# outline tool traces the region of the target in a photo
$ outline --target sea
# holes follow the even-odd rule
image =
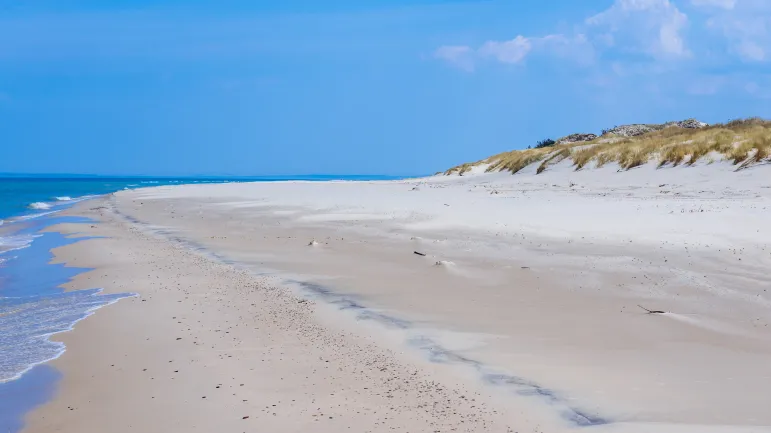
[[[342,180],[383,180],[400,179],[394,176],[283,176],[239,178],[209,177],[187,178],[40,176],[0,176],[0,433],[15,433],[23,428],[24,414],[53,397],[61,373],[46,363],[66,352],[65,344],[50,340],[51,335],[72,330],[76,323],[100,308],[132,296],[132,293],[104,294],[99,287],[66,292],[60,287],[77,275],[88,270],[50,263],[53,256],[50,249],[80,241],[84,238],[72,239],[55,232],[43,232],[46,227],[61,223],[89,223],[89,219],[60,215],[61,211],[79,202],[122,190],[167,185],[238,182],[265,182],[291,180],[319,181]]]

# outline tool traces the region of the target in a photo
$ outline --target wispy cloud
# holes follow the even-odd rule
[[[657,58],[666,57],[684,57],[690,55],[682,33],[688,23],[688,17],[682,12],[669,0],[617,0],[610,8],[598,14],[587,19],[586,23],[593,32],[598,32],[603,41],[609,41],[610,45],[624,51],[644,53]]]
[[[524,62],[530,55],[539,54],[571,60],[582,65],[593,64],[599,50],[615,50],[623,53],[640,54],[656,59],[669,59],[686,58],[691,55],[682,33],[688,24],[688,17],[668,0],[616,0],[609,8],[575,25],[572,33],[557,33],[544,36],[528,36],[520,34],[509,40],[488,40],[475,49],[468,46],[446,46],[438,48],[434,56],[469,71],[473,70],[475,61],[486,58],[506,64],[518,64]]]
[[[713,7],[725,9],[732,9],[736,6],[737,0],[691,0],[691,5],[698,7]]]
[[[519,35],[513,39],[506,41],[490,41],[486,42],[480,47],[478,51],[481,56],[492,57],[503,63],[513,64],[521,62],[528,54],[532,48],[531,40],[521,35]]]
[[[443,46],[436,49],[433,55],[436,58],[447,62],[463,70],[470,72],[474,70],[473,51],[470,47],[462,45],[458,45],[454,46]]]
[[[654,99],[658,93],[662,103],[677,104],[678,98],[697,97],[717,98],[721,95],[741,95],[758,101],[771,97],[771,74],[758,66],[771,63],[771,0],[608,0],[608,7],[577,22],[565,24],[560,32],[543,35],[514,34],[511,39],[492,39],[476,45],[463,45],[463,51],[453,56],[437,56],[449,62],[462,62],[464,71],[472,71],[492,62],[511,66],[526,67],[535,73],[545,65],[533,60],[546,57],[565,61],[560,64],[585,88],[594,89],[593,93],[612,94],[623,92],[634,94],[640,89],[646,89],[644,93]]]
[[[503,41],[489,40],[476,49],[464,45],[460,46],[443,46],[434,51],[434,57],[446,61],[467,71],[473,71],[476,60],[491,59],[504,64],[519,64],[532,54],[537,54],[559,58],[569,59],[578,64],[585,65],[591,64],[594,60],[594,49],[585,35],[580,33],[572,36],[567,36],[563,34],[553,34],[541,37],[527,37],[519,35],[512,39]]]
[[[771,2],[765,1],[761,2],[752,0],[735,1],[728,7],[711,11],[710,15],[706,22],[706,27],[724,38],[727,42],[731,53],[746,61],[753,62],[762,62],[771,61]]]

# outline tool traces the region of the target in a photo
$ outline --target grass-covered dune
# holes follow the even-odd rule
[[[653,162],[660,166],[690,166],[701,160],[710,163],[720,160],[727,160],[737,166],[737,170],[760,163],[771,162],[771,121],[758,118],[748,118],[696,128],[670,126],[633,137],[620,136],[613,133],[606,133],[590,141],[567,143],[501,153],[473,163],[465,163],[447,170],[444,174],[449,175],[453,174],[462,175],[475,168],[489,172],[507,171],[515,173],[532,164],[538,164],[537,173],[545,171],[552,165],[565,160],[571,161],[575,170],[601,167],[610,163],[616,163],[622,169],[626,170],[645,164]]]

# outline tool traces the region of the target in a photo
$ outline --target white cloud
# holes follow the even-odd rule
[[[592,45],[584,34],[580,34],[570,37],[560,34],[554,34],[541,37],[527,37],[520,35],[510,40],[502,41],[491,40],[484,43],[476,50],[464,45],[454,46],[443,46],[434,51],[433,56],[448,62],[467,71],[473,71],[475,60],[479,58],[491,58],[498,62],[506,64],[517,64],[522,62],[530,55],[534,53],[574,60],[577,64],[588,65],[594,61],[594,49]]]
[[[713,7],[727,9],[729,10],[734,8],[737,4],[737,0],[691,0],[691,5],[698,7]]]
[[[708,28],[720,34],[728,43],[731,51],[747,62],[762,62],[771,60],[771,8],[767,11],[754,7],[748,3],[746,7],[742,3],[734,10],[717,13],[707,20],[706,24]]]
[[[669,0],[615,0],[614,4],[606,10],[585,20],[584,24],[577,26],[572,34],[555,34],[539,37],[519,35],[509,40],[489,40],[476,49],[465,46],[442,46],[434,53],[434,57],[447,61],[466,70],[473,70],[475,57],[491,58],[501,63],[510,64],[519,64],[532,54],[540,54],[569,59],[582,65],[594,64],[598,50],[616,50],[629,53],[642,53],[656,59],[689,57],[691,54],[685,43],[682,33],[688,24],[688,17],[683,13]]]
[[[440,47],[434,51],[433,55],[435,58],[443,60],[459,68],[470,72],[474,70],[473,51],[470,47],[462,45],[457,45],[455,46],[444,46]]]
[[[610,8],[586,20],[586,24],[593,29],[600,29],[599,36],[603,41],[612,41],[613,45],[623,50],[634,52],[642,52],[657,58],[668,57],[684,57],[689,56],[690,52],[687,48],[682,33],[688,23],[688,17],[668,0],[617,0]]]
[[[767,60],[767,54],[765,49],[756,42],[751,40],[742,40],[737,46],[737,50],[740,56],[747,60],[761,62]]]
[[[584,20],[566,32],[541,36],[522,34],[508,40],[490,40],[478,46],[465,47],[445,56],[482,65],[479,59],[485,58],[499,63],[519,65],[530,61],[534,67],[549,67],[530,59],[546,57],[564,59],[571,63],[585,66],[576,77],[584,83],[609,92],[632,88],[647,95],[659,88],[674,95],[709,96],[731,94],[743,94],[754,99],[771,99],[771,77],[759,66],[744,65],[739,61],[771,64],[771,0],[613,0],[612,5],[602,12]],[[677,7],[683,6],[690,16]]]
[[[513,64],[521,62],[528,54],[532,48],[531,40],[520,35],[513,39],[508,41],[489,41],[483,44],[478,51],[480,55],[494,58],[503,63]]]
[[[595,59],[595,48],[586,35],[582,33],[578,33],[571,37],[560,34],[547,35],[546,37],[532,39],[536,50],[539,50],[554,56],[570,59],[580,64],[585,65],[593,63]]]

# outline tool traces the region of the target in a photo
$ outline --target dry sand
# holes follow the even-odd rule
[[[292,182],[164,187],[122,192],[98,202],[85,203],[73,212],[95,217],[100,224],[63,226],[59,230],[107,236],[60,248],[55,255],[69,264],[97,268],[75,279],[71,288],[103,287],[109,292],[131,291],[140,294],[98,312],[61,337],[69,349],[53,364],[65,373],[57,399],[29,415],[27,432],[182,431],[564,431],[674,432],[771,431],[771,279],[767,271],[771,266],[771,179],[767,166],[736,173],[718,165],[655,171],[647,167],[618,174],[612,167],[576,173],[558,165],[548,174],[486,175],[387,182]],[[666,314],[646,314],[637,304]]]

